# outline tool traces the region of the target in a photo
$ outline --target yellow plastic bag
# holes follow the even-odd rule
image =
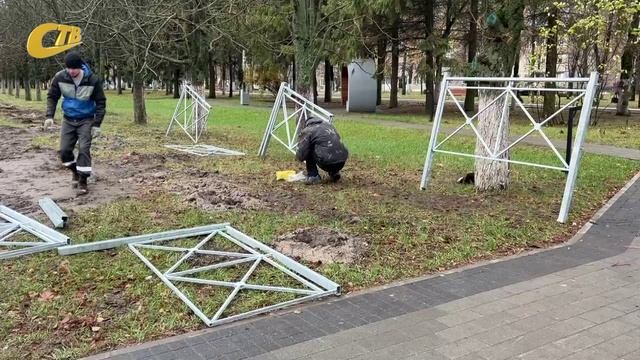
[[[285,180],[285,181],[291,176],[292,176],[296,175],[296,171],[292,170],[285,170],[283,171],[277,171],[276,174],[276,179],[277,181],[281,180]]]

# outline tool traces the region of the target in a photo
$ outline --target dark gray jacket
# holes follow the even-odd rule
[[[341,142],[340,137],[333,125],[319,118],[311,117],[307,119],[305,128],[301,132],[299,136],[300,140],[296,154],[296,158],[300,161],[306,160],[310,154],[313,154],[318,165],[331,165],[346,162],[348,155],[348,151],[344,144]]]

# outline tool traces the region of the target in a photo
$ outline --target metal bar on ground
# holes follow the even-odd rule
[[[45,241],[60,244],[69,244],[69,238],[65,235],[54,230],[32,219],[9,208],[5,206],[0,205],[0,213],[4,219],[11,218],[18,222],[23,230],[29,232]]]
[[[191,228],[182,229],[157,233],[145,235],[132,236],[95,242],[65,246],[58,248],[59,255],[68,255],[110,249],[120,246],[133,243],[159,241],[171,239],[177,239],[210,234],[211,232],[225,228],[230,224],[224,223]]]
[[[46,197],[39,200],[39,205],[53,224],[55,228],[64,228],[68,220],[68,216],[64,212],[51,198]]]

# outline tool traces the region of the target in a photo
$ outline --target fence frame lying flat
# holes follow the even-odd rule
[[[5,206],[0,205],[0,219],[6,222],[0,223],[0,247],[18,247],[19,249],[0,252],[0,260],[13,258],[45,251],[61,247],[69,243],[69,238],[65,235],[58,232],[28,217]],[[23,231],[30,234],[38,238],[41,242],[18,242],[8,241],[12,237]]]
[[[165,145],[165,147],[176,150],[199,156],[241,156],[245,155],[245,153],[209,145],[196,144],[194,145]]]
[[[330,295],[339,295],[341,290],[339,285],[305,266],[267,246],[232,227],[226,223],[170,231],[68,246],[59,249],[60,255],[68,255],[108,249],[128,244],[130,250],[208,326],[215,326],[242,319]],[[222,316],[240,292],[245,289],[271,292],[297,294],[298,298],[261,307],[227,317]],[[191,300],[188,295],[178,288],[174,283],[186,283],[220,287],[232,289],[224,302],[213,315],[208,315]],[[276,286],[260,284],[252,284],[249,280],[260,264],[273,267],[297,282],[301,287]],[[196,274],[206,271],[231,267],[244,263],[251,264],[250,268],[239,281],[226,281],[198,278]],[[183,254],[179,260],[164,272],[157,268],[141,251],[152,250]],[[178,269],[192,256],[198,254],[219,256],[224,258],[222,262],[180,270]],[[236,246],[241,251],[214,250],[202,248],[215,237]],[[197,245],[190,247],[173,246],[170,241],[204,236],[204,239],[198,241]]]

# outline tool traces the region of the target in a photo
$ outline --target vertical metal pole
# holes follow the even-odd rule
[[[570,164],[571,160],[572,149],[573,137],[573,123],[577,108],[576,106],[571,106],[569,109],[567,129],[566,151],[565,160],[567,164]],[[568,171],[565,171],[565,174],[568,174]]]
[[[588,128],[592,108],[598,82],[598,72],[592,72],[589,79],[583,104],[578,126],[575,143],[575,148],[571,155],[571,160],[569,164],[569,172],[565,186],[561,207],[557,221],[563,223],[567,221],[570,207],[574,190],[581,158],[582,149]]]
[[[168,136],[172,128],[173,123],[176,121],[178,121],[176,117],[179,112],[179,110],[181,103],[183,99],[181,94],[179,98],[178,103],[174,111],[171,121],[167,130],[165,136]]]
[[[265,156],[271,135],[272,130],[278,114],[284,94],[284,90],[287,85],[284,81],[281,85],[274,104],[264,136],[258,154],[261,158]]]
[[[433,158],[434,154],[433,154],[436,143],[445,103],[447,83],[448,81],[448,74],[445,74],[441,82],[440,90],[436,112],[433,125],[432,126],[432,131],[429,143],[422,176],[420,187],[422,190],[426,189],[430,176]]]

